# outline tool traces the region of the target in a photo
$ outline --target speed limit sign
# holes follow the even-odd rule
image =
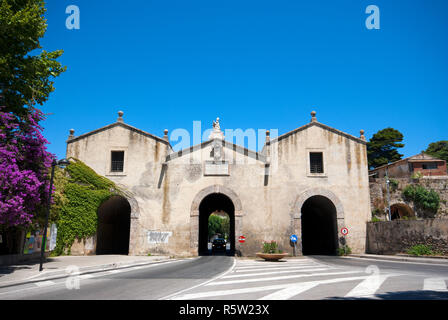
[[[341,229],[341,232],[343,236],[346,236],[348,233],[348,229],[345,227]]]

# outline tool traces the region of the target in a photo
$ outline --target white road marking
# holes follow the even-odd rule
[[[423,290],[438,291],[448,291],[446,281],[445,283],[445,279],[441,278],[425,278],[424,281]]]
[[[318,264],[317,263],[311,260],[307,261],[304,261],[299,263],[293,262],[283,262],[285,263],[279,262],[270,262],[248,263],[238,263],[238,267],[241,268],[266,267],[264,268],[284,266],[282,267],[289,266],[310,265]]]
[[[294,285],[292,285],[288,287],[268,295],[261,298],[258,300],[286,300],[291,298],[310,289],[315,287],[321,283],[313,282],[304,282],[306,283],[301,283]]]
[[[229,269],[217,276],[203,283],[181,290],[177,292],[164,297],[157,299],[160,300],[171,300],[173,296],[174,297],[184,292],[189,291],[202,286],[206,285],[211,282],[216,280],[224,276],[230,272],[234,269],[237,261],[234,257],[233,260],[234,260],[232,265]]]
[[[376,276],[370,276],[359,284],[348,293],[344,296],[347,297],[353,297],[372,296],[379,288],[387,278],[391,276],[392,275],[382,275]]]
[[[345,271],[341,272],[318,273],[303,274],[288,276],[271,277],[267,277],[254,279],[236,280],[224,281],[220,281],[206,284],[206,286],[220,285],[224,285],[242,283],[258,282],[267,281],[274,281],[291,279],[308,277],[323,276],[329,276],[334,275],[347,274],[360,273],[360,271]],[[326,268],[324,269],[314,269],[313,271],[323,270],[327,270]]]
[[[302,269],[305,267],[298,267],[296,268],[292,268],[287,270],[281,271],[275,271],[269,272],[271,271],[265,272],[254,273],[244,274],[233,274],[223,277],[223,279],[234,278],[244,277],[261,276],[273,274],[279,274],[290,273],[307,271]],[[307,269],[315,271],[317,269]],[[330,268],[326,268],[327,270]]]
[[[359,284],[348,293],[347,293],[345,297],[351,297],[372,296],[379,288],[382,284],[390,275],[380,275],[380,271],[377,265],[369,265],[365,270],[366,273],[371,273],[372,275],[368,277],[364,281]]]
[[[41,282],[37,282],[34,284],[38,287],[45,287],[50,286],[56,284],[55,282],[51,281],[43,281]]]
[[[307,266],[303,266],[299,267],[295,266],[281,267],[261,268],[243,269],[241,270],[240,266],[239,268],[238,266],[235,270],[235,272],[241,273],[245,272],[262,271],[281,270],[289,269],[306,268],[318,267],[322,267],[324,266],[316,265],[309,265]]]
[[[322,284],[342,282],[348,281],[361,280],[366,278],[366,276],[355,277],[341,278],[326,280],[306,282],[301,283],[297,284],[283,284],[257,287],[237,289],[222,290],[203,292],[182,295],[173,297],[172,300],[187,300],[204,298],[218,296],[236,295],[239,294],[259,292],[273,290],[277,290],[295,287],[299,290],[304,286],[310,285],[310,288],[317,285]],[[260,300],[268,299],[266,297],[273,296],[270,295],[260,298]]]

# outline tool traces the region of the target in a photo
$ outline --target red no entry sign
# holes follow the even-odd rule
[[[244,243],[246,239],[245,236],[240,236],[238,240],[240,243]]]
[[[348,233],[348,229],[344,227],[344,228],[341,229],[341,231],[342,235],[346,236]]]

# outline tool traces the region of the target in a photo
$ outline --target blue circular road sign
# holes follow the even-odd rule
[[[290,241],[293,242],[297,242],[297,238],[298,239],[296,235],[291,235],[290,237]]]

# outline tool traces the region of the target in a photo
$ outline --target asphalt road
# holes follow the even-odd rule
[[[119,300],[143,300],[147,299],[155,300],[203,283],[231,268],[234,262],[234,258],[225,256],[204,256],[198,258],[169,262],[158,263],[153,265],[125,270],[113,271],[96,274],[82,275],[78,278],[62,279],[35,284],[35,283],[0,289],[0,300],[22,300],[26,299],[37,300],[78,300],[106,300],[110,299]]]
[[[0,289],[0,300],[12,299],[17,300],[33,299],[82,300],[112,299],[117,300],[154,300],[163,299],[186,300],[253,300],[257,299],[298,300],[380,299],[429,299],[433,300],[448,299],[448,263],[433,264],[372,260],[361,258],[344,258],[325,256],[318,256],[289,259],[285,262],[268,262],[252,259],[242,259],[225,256],[205,256],[205,257],[160,263],[154,265],[80,276],[79,278],[63,279],[39,283],[31,283],[19,286]]]

